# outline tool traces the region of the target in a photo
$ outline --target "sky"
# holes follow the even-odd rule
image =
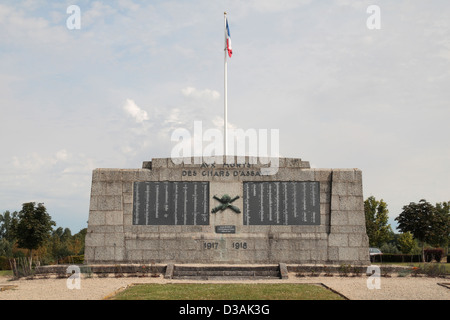
[[[170,157],[174,144],[170,135],[178,128],[192,129],[195,121],[202,121],[203,129],[222,129],[224,92],[224,11],[227,11],[234,55],[228,61],[228,121],[231,128],[279,130],[279,152],[281,156],[301,158],[316,168],[358,168],[362,170],[364,199],[371,195],[388,203],[390,226],[396,227],[395,219],[407,204],[425,199],[433,204],[450,200],[450,19],[450,3],[446,0],[351,1],[347,0],[218,1],[196,0],[135,1],[131,0],[88,1],[0,0],[0,212],[20,210],[23,203],[32,201],[44,204],[58,227],[70,228],[73,234],[87,227],[92,170],[96,168],[141,168],[142,162],[161,157]],[[72,4],[79,7],[79,28],[72,28],[74,11],[67,10]],[[372,4],[379,7],[379,15],[367,10]],[[372,28],[374,20],[379,28]]]

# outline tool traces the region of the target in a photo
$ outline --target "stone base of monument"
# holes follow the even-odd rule
[[[300,159],[282,158],[266,160],[248,157],[215,158],[155,159],[145,162],[142,169],[97,169],[93,170],[88,228],[85,244],[85,260],[87,264],[241,264],[337,264],[366,265],[370,263],[365,223],[362,186],[362,172],[357,169],[320,169],[310,168],[309,163]]]
[[[170,264],[164,265],[160,264],[140,265],[133,264],[107,265],[78,265],[79,273],[86,276],[105,277],[163,277],[167,279],[215,280],[226,279],[230,280],[241,279],[282,279],[287,278],[287,270],[286,266],[278,265],[188,265]],[[55,265],[51,266],[42,266],[36,267],[35,275],[52,275],[62,277],[68,277],[72,275],[73,265]]]
[[[283,263],[275,264],[257,265],[249,264],[245,265],[221,264],[170,264],[119,264],[113,265],[109,264],[79,265],[75,265],[80,269],[77,271],[83,278],[90,277],[104,278],[123,277],[162,277],[166,279],[185,280],[258,280],[286,279],[294,277],[341,276],[345,277],[350,276],[355,276],[372,275],[371,271],[366,266],[356,265],[327,265],[287,264]],[[67,278],[72,275],[75,269],[73,265],[62,265],[40,266],[35,268],[35,276],[40,277],[48,277],[52,276],[62,278]],[[410,267],[393,266],[389,267],[399,272],[403,270],[410,271]]]

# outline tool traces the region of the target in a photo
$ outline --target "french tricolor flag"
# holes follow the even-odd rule
[[[226,18],[226,48],[228,52],[229,57],[231,58],[232,54],[232,50],[231,41],[230,33],[228,24],[228,20]]]

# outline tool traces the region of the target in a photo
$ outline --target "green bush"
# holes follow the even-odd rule
[[[429,277],[445,277],[446,273],[446,270],[445,265],[437,264],[431,264],[429,265],[425,265],[422,267],[421,268],[423,273]]]
[[[441,248],[428,248],[424,250],[424,255],[426,263],[427,262],[432,262],[430,261],[435,260],[439,263],[444,255],[444,250]]]
[[[72,256],[73,263],[76,264],[83,264],[84,262],[84,255],[75,255],[77,256]]]
[[[410,255],[412,254],[384,254],[381,256],[375,256],[371,257],[371,261],[374,262],[381,262],[385,263],[394,262],[422,262],[422,255],[420,254]]]
[[[351,265],[343,264],[341,264],[338,269],[339,275],[343,277],[347,277],[351,273],[352,269]]]
[[[63,258],[59,259],[58,258],[58,263],[63,264],[83,264],[84,262],[84,255],[75,255],[71,256],[67,256]]]
[[[11,265],[10,267],[9,259],[4,256],[0,256],[0,270],[11,270]]]

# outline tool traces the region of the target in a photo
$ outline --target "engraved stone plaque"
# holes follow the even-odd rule
[[[320,225],[320,195],[319,182],[315,181],[297,182],[288,182],[276,181],[274,182],[244,182],[243,189],[244,198],[243,203],[244,210],[243,221],[244,225]]]
[[[155,182],[134,182],[133,199],[133,225],[209,225],[209,182]]]
[[[218,225],[220,226],[215,226],[215,231],[216,233],[225,234],[232,234],[236,233],[236,226],[234,225]]]

